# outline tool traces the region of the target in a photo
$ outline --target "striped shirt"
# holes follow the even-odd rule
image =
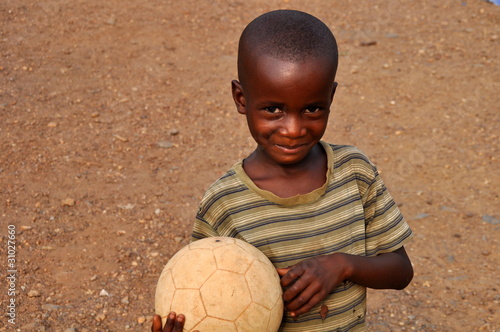
[[[399,249],[411,238],[412,233],[386,188],[375,167],[361,151],[352,146],[331,145],[321,141],[328,160],[327,180],[323,186],[307,194],[286,198],[279,197],[268,191],[258,188],[244,172],[242,162],[238,162],[223,176],[209,187],[200,204],[192,234],[192,241],[211,236],[225,236],[239,238],[253,245],[262,251],[277,268],[288,267],[308,258],[338,252],[369,257]],[[294,321],[288,314],[284,315],[280,331],[302,332],[307,331],[365,331],[366,288],[346,280],[330,293],[328,297],[311,310]],[[328,305],[327,319],[323,320],[320,315],[321,305]]]

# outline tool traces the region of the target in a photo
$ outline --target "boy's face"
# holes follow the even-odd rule
[[[335,69],[324,60],[313,58],[300,62],[286,61],[267,56],[257,56],[245,61],[244,66],[246,70],[241,76],[243,82],[232,81],[233,96],[239,113],[246,115],[249,129],[258,146],[256,152],[261,161],[282,165],[296,164],[306,159],[310,151],[321,139],[326,129],[331,105],[337,84],[334,81]]]

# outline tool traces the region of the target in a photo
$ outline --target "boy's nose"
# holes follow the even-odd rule
[[[304,136],[306,132],[306,130],[302,123],[302,121],[296,116],[287,116],[283,119],[283,123],[281,127],[281,134],[288,137],[293,138]]]

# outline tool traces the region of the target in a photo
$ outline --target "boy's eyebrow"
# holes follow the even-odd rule
[[[258,109],[272,106],[281,107],[285,105],[283,102],[279,102],[270,100],[267,100],[256,103],[256,108],[258,108]],[[316,101],[310,102],[305,103],[300,107],[304,109],[310,107],[324,107],[324,105],[328,102],[324,101],[318,101],[320,100]]]
[[[265,100],[257,103],[256,104],[257,107],[262,107],[271,105],[276,106],[280,106],[284,104],[283,102],[279,102],[271,100]]]

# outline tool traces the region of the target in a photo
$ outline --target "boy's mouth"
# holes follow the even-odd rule
[[[306,145],[306,144],[289,145],[275,144],[276,146],[282,150],[289,152],[294,152],[300,149]]]

